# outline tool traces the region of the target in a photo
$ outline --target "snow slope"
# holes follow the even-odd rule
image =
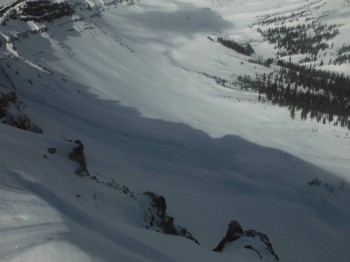
[[[0,187],[0,261],[150,261],[260,261],[259,257],[239,250],[222,253],[211,252],[225,234],[229,221],[237,219],[245,229],[254,228],[268,235],[281,261],[347,261],[350,223],[349,158],[350,137],[347,130],[310,121],[290,120],[287,109],[259,103],[257,94],[223,87],[203,74],[232,79],[244,73],[268,72],[272,69],[247,62],[248,58],[207,39],[211,34],[226,34],[243,41],[252,41],[254,47],[264,58],[274,55],[272,47],[263,41],[253,25],[261,16],[307,8],[316,16],[332,9],[331,15],[323,19],[345,24],[334,48],[343,44],[349,31],[349,8],[341,1],[256,1],[138,1],[133,4],[89,0],[90,8],[78,6],[73,17],[62,17],[53,23],[13,20],[1,26],[1,87],[9,88],[12,82],[25,106],[25,112],[45,133],[38,135],[1,124]],[[185,226],[202,245],[177,236],[166,235],[146,229],[143,210],[136,200],[106,185],[109,180],[129,187],[138,198],[147,190],[167,198],[168,213],[175,218],[175,223]],[[73,174],[77,164],[69,160],[68,155],[75,145],[67,140],[80,139],[84,144],[88,171],[106,184]],[[323,181],[318,185],[308,185],[315,177]],[[56,155],[46,152],[49,147],[57,148]],[[347,63],[342,70],[349,73]]]

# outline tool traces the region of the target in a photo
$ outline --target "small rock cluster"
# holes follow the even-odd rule
[[[308,185],[311,186],[322,187],[324,188],[331,194],[335,192],[335,188],[331,185],[327,183],[321,181],[320,179],[316,178],[308,182]]]

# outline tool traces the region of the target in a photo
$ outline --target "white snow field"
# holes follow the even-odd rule
[[[346,262],[350,256],[350,130],[309,120],[290,119],[288,108],[258,102],[258,94],[237,88],[224,88],[208,75],[233,80],[239,75],[271,72],[277,65],[270,68],[248,62],[248,57],[209,40],[208,36],[226,35],[241,41],[249,41],[259,55],[267,58],[276,55],[273,46],[264,41],[254,25],[262,16],[291,13],[303,10],[327,23],[339,25],[340,34],[334,40],[333,53],[344,44],[350,44],[350,8],[344,0],[230,0],[142,0],[125,2],[108,0],[68,1],[76,7],[74,15],[55,19],[52,23],[9,19],[10,11],[0,17],[5,24],[0,25],[0,88],[6,90],[14,89],[23,103],[26,115],[44,131],[39,135],[0,123],[0,261],[273,261],[265,257],[261,260],[257,254],[231,246],[222,253],[212,251],[225,235],[230,220],[238,220],[244,229],[257,229],[268,236],[281,262],[293,262]],[[175,224],[186,227],[201,245],[182,237],[163,234],[146,228],[141,200],[146,190],[166,197],[168,214],[175,219]],[[74,174],[78,164],[68,158],[77,139],[83,142],[89,178]],[[340,66],[328,65],[326,69],[350,75],[349,63]],[[122,192],[129,187],[135,198]],[[0,1],[0,6],[17,1]],[[57,153],[48,153],[48,148],[56,148]],[[309,185],[315,178],[322,182]]]

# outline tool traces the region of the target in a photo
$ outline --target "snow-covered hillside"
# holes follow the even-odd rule
[[[344,60],[349,51],[350,7],[345,0],[269,0],[265,1],[195,0],[162,1],[158,0],[120,1],[108,0],[26,1],[4,0],[0,5],[0,137],[0,261],[297,261],[347,261],[349,256],[350,202],[350,130],[335,125],[328,115],[326,124],[311,119],[301,120],[299,111],[292,120],[288,108],[261,101],[261,95],[249,89],[241,89],[237,81],[242,75],[272,74],[279,69],[278,59],[350,76],[350,61]],[[309,53],[297,54],[286,44],[276,48],[270,37],[262,34],[270,29],[319,23],[330,25],[329,32],[339,32],[329,39],[322,38],[321,42],[329,47],[315,54]],[[232,40],[245,48],[251,46],[254,51],[251,57],[224,46]],[[220,252],[213,251],[221,241],[236,239],[225,244]],[[233,229],[226,232],[230,222],[236,220],[241,224]],[[309,27],[307,34],[311,36],[316,32]],[[269,66],[259,63],[270,58]]]

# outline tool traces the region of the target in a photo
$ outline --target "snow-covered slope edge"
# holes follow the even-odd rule
[[[184,127],[180,127],[184,134],[194,132],[202,137],[202,143],[210,146],[212,152],[224,152],[223,157],[211,156],[177,140],[150,140],[143,138],[141,144],[136,135],[119,140],[118,145],[100,147],[109,151],[110,159],[119,158],[113,166],[109,159],[101,159],[95,154],[104,155],[101,149],[86,147],[87,164],[89,171],[101,181],[110,181],[129,180],[123,173],[135,166],[131,183],[141,191],[147,188],[165,194],[168,201],[168,212],[188,228],[203,246],[197,246],[194,242],[152,232],[146,229],[143,212],[133,200],[108,185],[74,175],[77,165],[67,157],[74,146],[68,142],[14,130],[2,125],[2,145],[12,152],[2,159],[1,179],[3,246],[1,253],[4,260],[15,259],[21,260],[32,257],[33,261],[39,257],[44,261],[47,257],[43,253],[56,250],[57,262],[78,249],[79,260],[110,261],[117,255],[123,260],[168,261],[186,261],[199,259],[206,261],[238,258],[253,261],[259,257],[253,253],[228,252],[229,256],[214,254],[210,251],[218,244],[230,219],[237,219],[248,228],[252,227],[267,233],[282,262],[291,259],[318,259],[335,257],[342,258],[349,237],[341,233],[346,231],[348,212],[344,207],[349,204],[348,184],[332,179],[321,171],[283,153],[253,145],[239,139],[227,138],[221,141],[212,141],[199,133]],[[145,157],[140,144],[150,147],[158,147]],[[160,160],[159,153],[168,154],[176,151],[177,155]],[[112,135],[105,130],[103,134],[115,139],[121,134]],[[58,151],[51,155],[47,150],[53,147]],[[324,245],[330,248],[320,253],[319,249]],[[298,245],[301,240],[314,245]],[[323,182],[314,182],[315,175]],[[288,252],[291,248],[297,252],[293,255]],[[254,165],[250,164],[252,158],[256,161]],[[192,159],[191,164],[184,159]],[[179,199],[179,187],[182,193]],[[128,156],[134,159],[127,161]],[[179,256],[179,250],[184,250]],[[218,160],[213,163],[212,158]]]

